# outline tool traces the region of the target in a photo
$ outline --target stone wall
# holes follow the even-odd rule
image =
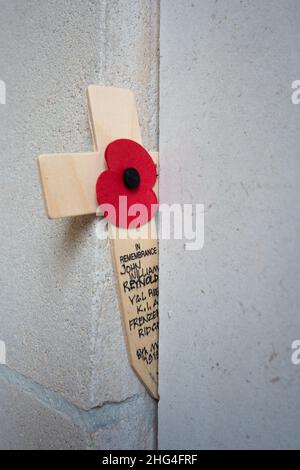
[[[145,147],[157,150],[158,134],[158,38],[159,4],[157,0],[9,0],[0,0],[0,79],[6,83],[7,95],[6,105],[0,105],[1,209],[1,310],[0,339],[6,348],[6,365],[0,365],[0,448],[153,448],[156,444],[156,405],[149,397],[129,366],[118,308],[108,245],[96,238],[96,223],[94,215],[50,222],[45,215],[38,176],[36,158],[39,154],[55,152],[84,152],[92,149],[87,113],[85,90],[89,84],[113,85],[132,89],[136,94]]]
[[[299,448],[300,397],[299,392],[300,368],[292,364],[292,342],[300,337],[300,255],[299,244],[300,222],[299,211],[300,187],[299,130],[300,106],[292,105],[292,81],[299,80],[300,34],[300,2],[296,0],[218,0],[163,0],[161,4],[160,143],[160,202],[194,204],[204,204],[204,245],[202,251],[186,251],[185,240],[162,241],[160,245],[160,371],[159,446],[165,449],[211,449]]]

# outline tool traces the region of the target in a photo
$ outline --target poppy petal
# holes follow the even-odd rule
[[[105,158],[109,169],[122,174],[127,168],[135,168],[138,172],[140,176],[140,187],[150,189],[154,186],[156,179],[156,167],[149,153],[139,144],[129,139],[118,139],[108,145],[105,152]]]
[[[120,173],[113,171],[107,170],[100,175],[96,184],[96,190],[97,200],[101,210],[106,217],[115,225],[126,228],[130,225],[130,227],[138,227],[147,223],[153,216],[157,208],[158,201],[155,193],[151,190],[143,190],[141,187],[133,191],[126,188],[122,182],[122,178],[120,178]]]

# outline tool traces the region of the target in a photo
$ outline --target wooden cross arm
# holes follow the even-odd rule
[[[96,213],[98,205],[96,198],[96,182],[101,172],[105,171],[106,167],[106,163],[103,155],[95,152],[90,153],[66,154],[56,154],[42,155],[38,157],[38,164],[46,211],[49,218],[52,219]],[[154,162],[158,166],[158,152],[150,152]],[[154,189],[157,193],[157,183]]]

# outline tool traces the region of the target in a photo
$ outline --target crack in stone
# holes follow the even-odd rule
[[[16,371],[6,366],[0,365],[0,379],[4,380],[10,384],[18,387],[25,393],[32,395],[46,406],[53,409],[69,418],[72,422],[86,432],[92,433],[103,427],[109,426],[119,421],[141,415],[141,409],[147,409],[152,400],[146,393],[139,395],[134,395],[119,402],[106,402],[99,406],[86,410],[83,409],[66,399],[59,393],[52,390],[36,382]],[[149,418],[149,429],[152,423],[152,419],[155,413],[145,413],[145,419]],[[155,405],[153,403],[153,410]]]

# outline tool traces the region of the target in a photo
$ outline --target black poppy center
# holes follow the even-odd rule
[[[134,168],[129,168],[125,170],[123,174],[123,179],[125,186],[129,189],[135,189],[139,186],[140,182],[140,176],[138,171]]]

